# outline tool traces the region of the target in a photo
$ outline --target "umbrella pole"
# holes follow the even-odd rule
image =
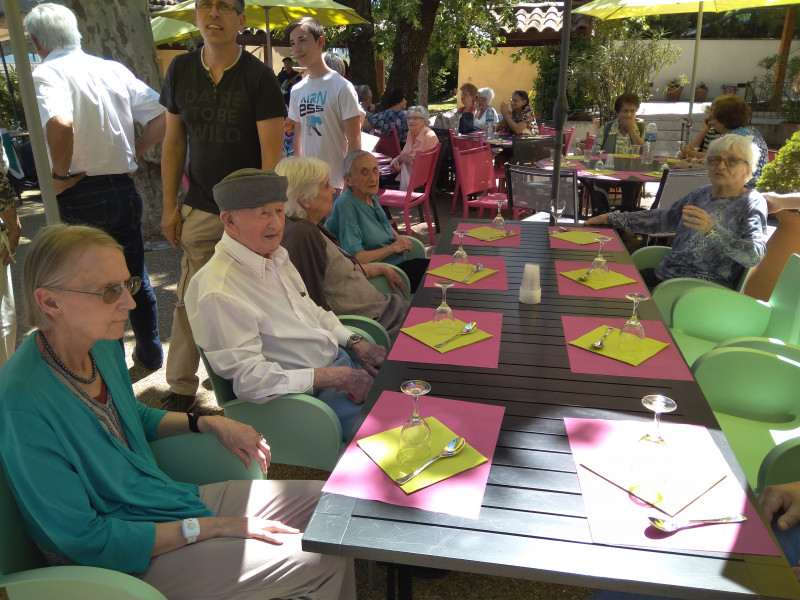
[[[689,128],[688,136],[691,137],[691,130],[693,123],[693,108],[695,99],[695,95],[697,71],[701,38],[701,30],[703,19],[703,9],[704,1],[699,2],[696,33],[692,75],[690,93],[689,112],[688,116]],[[685,140],[681,140],[682,144]]]
[[[271,36],[270,23],[269,12],[270,8],[268,6],[264,8],[265,12],[265,22],[267,41],[266,47],[267,57],[267,61],[266,62],[269,67],[272,68],[272,55]]]
[[[563,132],[567,117],[568,107],[566,95],[566,75],[568,68],[570,36],[571,32],[571,18],[572,0],[564,0],[562,17],[560,67],[559,73],[558,94],[553,111],[553,115],[556,132],[551,195],[551,208],[555,205],[559,196],[560,172],[563,143]],[[574,223],[578,223],[577,199],[574,203]],[[555,221],[555,212],[551,211],[552,217]]]

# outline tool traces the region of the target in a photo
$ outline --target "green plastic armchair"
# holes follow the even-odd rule
[[[671,252],[671,247],[665,246],[659,246],[645,246],[636,250],[631,255],[634,265],[640,270],[647,268],[654,268],[662,261],[665,256]]]
[[[800,344],[800,255],[791,255],[767,303],[730,290],[707,287],[688,290],[678,296],[671,309],[671,332],[687,363],[692,364],[697,357],[724,341],[742,337],[760,337],[772,339],[795,345]]]
[[[800,480],[800,436],[784,441],[770,450],[764,458],[758,472],[756,492],[760,492],[765,486],[789,483]]]
[[[387,330],[378,322],[370,318],[357,315],[338,315],[339,321],[351,330],[361,335],[371,342],[382,346],[388,350],[391,348],[391,341]]]
[[[377,289],[381,292],[387,294],[395,294],[384,275],[375,277],[369,278],[369,282]],[[405,272],[395,265],[389,264],[387,263],[389,267],[393,269],[398,274],[405,284],[405,292],[402,296],[407,300],[411,298],[410,289],[410,282]]]
[[[800,435],[800,403],[797,398],[800,387],[800,363],[783,356],[750,348],[733,346],[714,349],[698,358],[692,366],[692,371],[730,444],[751,486],[756,487],[759,469],[764,458],[777,442]]]
[[[121,599],[164,600],[164,596],[156,589],[137,578],[124,573],[102,568],[78,566],[48,567],[45,559],[27,532],[20,512],[0,465],[0,569],[0,598],[9,598],[14,600],[52,598],[98,600],[110,598]],[[234,479],[260,479],[264,477],[254,460],[249,469],[212,435],[185,434],[154,441],[150,445],[161,468],[174,479],[199,485]]]

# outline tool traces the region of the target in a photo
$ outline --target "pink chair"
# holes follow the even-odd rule
[[[469,207],[479,208],[478,218],[482,218],[483,210],[488,209],[496,213],[498,208],[497,202],[502,200],[503,206],[507,205],[507,194],[490,191],[496,189],[493,156],[491,150],[487,145],[479,148],[460,151],[454,148],[454,154],[457,176],[460,182],[460,190],[463,207],[463,218],[467,218]],[[476,198],[469,198],[476,195]]]
[[[388,135],[377,132],[376,133],[380,138],[374,149],[374,152],[383,154],[388,156],[394,158],[401,153],[401,149],[399,135],[395,126],[392,126],[392,133]]]
[[[575,129],[575,126],[569,129],[565,129],[563,132],[564,136],[563,155],[565,156],[569,154],[569,152],[573,138]]]
[[[478,148],[484,146],[482,132],[478,132],[474,135],[462,136],[455,136],[452,129],[449,132],[452,150],[455,162],[456,151]],[[455,213],[456,206],[459,195],[459,179],[458,170],[456,169],[455,185],[453,195],[453,200],[451,206],[451,214]]]
[[[555,129],[548,126],[544,124],[540,124],[542,125],[539,125],[539,131],[540,135],[555,135],[556,131]]]
[[[438,156],[442,145],[438,144],[429,151],[416,153],[412,167],[407,191],[386,189],[379,192],[379,203],[384,207],[404,208],[405,234],[411,236],[412,232],[410,224],[410,209],[423,203],[429,231],[430,243],[434,245],[435,241],[430,209],[430,194],[434,179]],[[425,185],[425,192],[416,192],[415,190]]]

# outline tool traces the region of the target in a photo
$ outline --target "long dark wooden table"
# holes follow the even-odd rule
[[[631,301],[558,296],[554,260],[590,260],[595,250],[551,250],[545,224],[522,222],[521,249],[464,246],[471,257],[498,255],[505,256],[509,287],[508,291],[448,290],[448,302],[457,315],[459,309],[503,312],[503,325],[498,369],[485,369],[386,361],[366,403],[370,408],[383,390],[397,390],[404,379],[421,378],[431,383],[433,396],[505,406],[505,413],[479,518],[475,520],[324,493],[302,539],[305,550],[395,563],[536,580],[561,584],[629,591],[683,598],[800,598],[800,588],[785,558],[686,551],[666,551],[593,544],[565,429],[564,416],[610,419],[652,418],[640,403],[645,394],[662,393],[676,400],[679,407],[669,420],[706,426],[744,488],[748,485],[698,386],[693,382],[577,374],[570,371],[560,315],[628,317],[632,306]],[[541,264],[542,302],[537,305],[520,304],[517,297],[525,262]],[[440,302],[440,290],[420,286],[412,305],[433,308]],[[438,246],[437,254],[453,254],[452,233],[459,221],[452,219]],[[641,319],[661,319],[656,306],[651,302],[640,303]],[[628,252],[605,252],[609,263],[631,263]]]

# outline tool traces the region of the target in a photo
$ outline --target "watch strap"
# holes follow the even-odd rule
[[[200,532],[199,522],[197,518],[188,518],[183,520],[181,526],[182,534],[186,540],[187,544],[192,544],[196,542]]]
[[[70,179],[71,175],[70,171],[69,170],[65,176],[64,176],[56,174],[54,170],[51,173],[52,178],[58,180],[62,181],[66,181]]]
[[[203,433],[199,429],[199,420],[200,416],[193,413],[187,413],[188,423],[190,431],[194,433]]]

